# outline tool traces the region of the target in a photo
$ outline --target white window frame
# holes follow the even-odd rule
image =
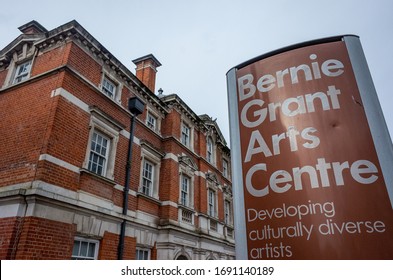
[[[155,173],[155,164],[148,160],[149,159],[144,159],[142,162],[142,174],[141,189],[140,191],[144,194],[148,196],[153,196],[154,187]],[[146,166],[150,166],[150,170],[146,169]]]
[[[223,166],[223,175],[225,178],[229,178],[230,177],[229,174],[229,162],[228,160],[224,158],[222,162]]]
[[[23,62],[17,63],[12,82],[12,84],[17,84],[28,79],[30,76],[32,65],[32,59],[28,59],[30,60],[26,60]],[[17,73],[20,71],[22,67],[25,67],[26,70],[21,73]]]
[[[229,199],[224,199],[224,220],[225,224],[232,226],[233,224],[233,218],[232,201],[228,200]]]
[[[179,179],[178,214],[178,221],[180,221],[181,225],[191,230],[195,230],[194,225],[195,221],[194,196],[195,174],[197,167],[195,163],[191,157],[183,155],[179,157]],[[188,188],[186,193],[184,190],[184,179],[186,179],[188,183]],[[185,194],[186,201],[183,200]]]
[[[151,249],[147,248],[140,247],[136,247],[135,256],[135,260],[150,260],[151,258]],[[146,253],[147,257],[148,258],[140,258],[140,254],[143,254],[145,256]]]
[[[159,118],[149,110],[147,110],[146,123],[147,126],[152,130],[156,132],[159,132]],[[153,120],[153,122],[150,121]]]
[[[191,203],[191,196],[190,198],[191,190],[191,178],[188,176],[184,174],[181,174],[180,179],[181,177],[180,196],[180,204],[187,207],[190,207]],[[185,188],[186,186],[186,190]]]
[[[183,122],[181,124],[181,143],[187,147],[191,148],[191,128],[187,123]]]
[[[81,237],[75,237],[74,240],[73,250],[72,254],[71,259],[76,260],[96,260],[98,259],[99,245],[99,241],[94,239],[89,239]],[[87,242],[88,247],[92,245],[90,244],[94,244],[94,253],[92,257],[85,255],[87,256],[81,256],[81,246],[79,246],[78,254],[74,256],[75,242],[79,242],[80,245],[83,242]],[[87,252],[89,251],[87,248]]]
[[[194,208],[194,183],[195,178],[194,174],[195,168],[183,163],[179,165],[179,199],[178,204],[182,206],[192,209]],[[189,183],[188,188],[187,204],[183,204],[182,200],[182,196],[183,178],[187,178]]]
[[[140,178],[139,193],[157,199],[159,199],[159,181],[160,175],[161,159],[163,155],[160,154],[151,147],[148,145],[142,142],[141,147],[141,159],[140,174]],[[148,162],[153,165],[152,189],[150,190],[150,194],[146,194],[143,190],[144,168],[145,162]]]
[[[109,120],[100,113],[94,110],[90,113],[92,113],[89,126],[90,128],[88,142],[88,146],[86,150],[85,161],[83,165],[83,168],[99,176],[105,177],[112,180],[114,179],[114,169],[116,156],[117,144],[119,140],[120,131],[123,129],[114,123]],[[93,138],[94,132],[96,132],[106,136],[110,140],[109,147],[107,151],[108,155],[105,170],[100,174],[95,173],[89,169],[89,164],[91,149],[91,145]]]
[[[106,176],[107,165],[109,157],[109,153],[111,144],[111,139],[100,131],[94,129],[92,138],[90,144],[90,150],[88,166],[88,170],[92,172],[101,176]],[[101,165],[99,159],[104,160]],[[93,159],[98,158],[98,162]],[[97,148],[100,149],[102,151],[97,151]],[[92,147],[94,144],[94,150]],[[98,169],[101,168],[101,171]],[[106,141],[106,145],[104,144]]]
[[[102,80],[102,85],[101,89],[103,93],[107,95],[109,97],[113,99],[115,99],[117,90],[117,85],[105,75],[104,74],[103,82]]]
[[[210,136],[208,136],[207,139],[206,158],[209,163],[214,164],[215,160],[214,153],[214,145],[213,138]]]
[[[208,188],[208,215],[211,217],[216,218],[218,213],[217,208],[217,192],[211,188]]]
[[[122,83],[117,79],[116,79],[115,75],[110,73],[109,71],[103,70],[102,73],[101,82],[99,86],[100,89],[103,94],[109,98],[117,102],[117,103],[121,103]],[[113,86],[114,88],[112,95],[114,96],[111,96],[107,93],[111,91],[105,87],[105,83],[107,83]]]

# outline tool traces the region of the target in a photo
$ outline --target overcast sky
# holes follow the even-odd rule
[[[276,49],[305,41],[338,35],[349,34],[359,35],[391,135],[393,130],[393,96],[392,87],[393,75],[389,67],[393,65],[393,1],[389,0],[332,0],[328,1],[288,0],[218,0],[182,0],[117,0],[107,1],[101,0],[81,1],[67,0],[63,1],[27,0],[20,0],[16,2],[8,1],[2,3],[0,11],[0,50],[20,34],[18,27],[32,20],[36,20],[49,30],[75,19],[117,58],[135,74],[133,59],[152,53],[163,65],[158,68],[156,90],[162,88],[165,94],[177,93],[198,115],[205,113],[216,119],[229,144],[229,132],[226,85],[226,72],[234,66],[249,59]]]

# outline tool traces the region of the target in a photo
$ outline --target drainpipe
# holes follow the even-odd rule
[[[123,219],[121,226],[120,236],[118,250],[118,261],[123,259],[124,248],[125,232],[127,222],[125,216],[127,215],[128,205],[128,195],[130,188],[130,177],[132,154],[132,145],[134,136],[135,124],[135,117],[143,113],[145,104],[138,97],[134,97],[129,99],[128,104],[128,108],[132,115],[130,121],[130,135],[129,139],[128,148],[126,168],[126,172],[125,185],[123,193],[123,209],[122,213],[124,218]]]

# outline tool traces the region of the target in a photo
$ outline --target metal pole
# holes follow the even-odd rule
[[[128,146],[128,150],[126,166],[126,172],[125,185],[123,195],[124,195],[123,200],[123,210],[122,214],[127,216],[128,204],[128,195],[130,187],[130,173],[131,169],[132,153],[132,146],[134,136],[135,122],[135,116],[131,116],[130,129],[130,136]],[[126,219],[123,219],[121,226],[120,238],[119,242],[118,253],[118,260],[122,260],[123,259],[124,247],[125,233],[126,225]]]

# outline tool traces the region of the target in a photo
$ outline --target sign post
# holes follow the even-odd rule
[[[393,148],[358,37],[350,35],[319,40],[297,45],[267,54],[234,67],[227,73],[235,211],[236,254],[238,259],[393,259]]]

